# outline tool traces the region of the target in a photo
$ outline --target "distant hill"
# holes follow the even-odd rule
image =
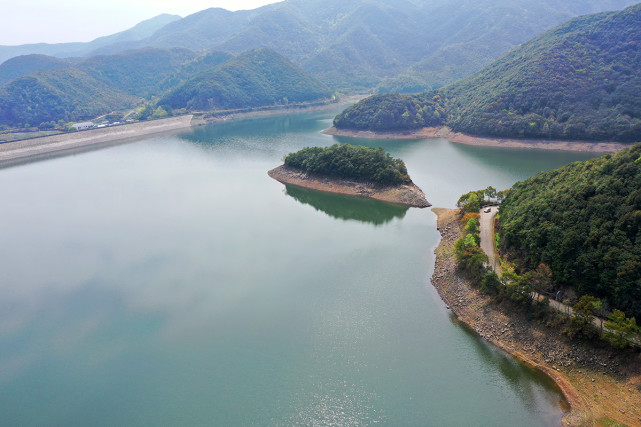
[[[197,56],[193,51],[181,48],[164,49],[150,48],[124,52],[112,55],[102,55],[91,57],[77,65],[78,69],[98,80],[123,92],[141,97],[149,97],[153,95],[157,95],[159,83],[164,79],[170,76],[186,62],[194,60]]]
[[[98,38],[90,42],[83,42],[48,44],[44,43],[13,46],[0,46],[0,63],[1,63],[11,58],[24,55],[37,54],[52,56],[61,58],[83,56],[87,56],[92,52],[104,46],[126,42],[137,41],[147,38],[161,28],[174,21],[181,19],[181,17],[176,15],[163,14],[147,20],[143,21],[130,29],[108,36]],[[120,49],[123,51],[128,49]]]
[[[430,27],[433,34],[442,35],[443,41],[437,44],[419,61],[413,64],[398,76],[382,81],[375,90],[379,93],[391,92],[412,93],[436,89],[472,74],[488,65],[513,48],[539,34],[574,17],[605,11],[614,11],[636,4],[637,0],[628,1],[608,0],[575,0],[559,2],[547,0],[537,1],[508,0],[476,1],[465,0],[448,2],[432,10],[423,25]]]
[[[41,123],[45,122],[62,120],[67,121],[76,121],[97,116],[101,114],[132,105],[138,99],[104,83],[73,67],[69,67],[53,70],[40,72],[16,79],[6,86],[0,89],[0,124],[37,126]]]
[[[115,55],[93,57],[74,65],[41,71],[21,77],[12,81],[0,90],[0,124],[30,124],[36,126],[44,122],[63,120],[68,121],[83,120],[116,110],[125,109],[137,103],[140,97],[150,97],[157,94],[159,83],[173,73],[184,63],[195,58],[195,53],[185,49],[148,49],[126,52]]]
[[[568,0],[561,2],[554,0],[484,0],[288,0],[252,10],[232,12],[221,9],[208,9],[169,23],[143,38],[131,37],[106,43],[101,39],[90,46],[83,44],[69,47],[53,45],[44,50],[23,51],[19,53],[42,53],[54,56],[109,54],[147,47],[167,48],[180,47],[202,53],[213,50],[236,54],[256,48],[271,48],[333,88],[349,91],[371,91],[376,85],[380,91],[418,92],[439,87],[479,70],[517,45],[558,24],[578,15],[622,8],[634,4],[636,0]],[[0,61],[3,50],[0,46]]]
[[[88,119],[117,110],[122,111],[141,104],[141,98],[145,98],[148,105],[162,98],[159,104],[177,109],[182,108],[205,110],[281,105],[328,99],[334,94],[329,88],[273,51],[264,49],[247,52],[234,57],[226,53],[214,52],[198,57],[194,52],[180,48],[163,49],[148,48],[116,54],[92,57],[77,64],[33,73],[13,80],[0,89],[0,125],[33,125],[54,121],[78,121]]]
[[[556,170],[543,173],[514,185],[501,205],[499,222],[502,236],[501,248],[504,254],[509,254],[521,271],[533,270],[543,263],[551,269],[554,280],[560,285],[576,289],[579,295],[588,294],[607,300],[610,308],[618,308],[630,316],[641,318],[641,143],[615,154],[581,162],[576,162]]]
[[[475,75],[448,86],[437,92],[427,92],[418,97],[430,101],[426,103],[411,97],[403,98],[403,107],[395,107],[395,111],[426,109],[432,111],[431,101],[436,95],[443,99],[436,107],[444,109],[444,114],[439,114],[440,122],[413,115],[409,121],[388,115],[387,129],[404,129],[445,123],[455,130],[472,134],[508,137],[632,141],[641,141],[641,58],[641,4],[619,12],[604,13],[576,18],[522,45]],[[374,101],[366,99],[367,109],[358,104],[336,117],[336,127],[359,129],[380,129],[378,109],[386,110],[387,97],[381,96]],[[433,119],[433,114],[424,111],[422,117]]]
[[[34,54],[29,55],[25,55],[12,58],[0,64],[0,86],[1,86],[19,77],[33,73],[37,71],[41,71],[63,67],[71,65],[69,60],[44,55]]]
[[[197,75],[170,92],[159,101],[158,105],[167,105],[175,109],[184,108],[195,110],[228,109],[305,102],[326,99],[332,96],[332,90],[275,52],[267,49],[259,49],[244,53],[219,65],[211,70]]]

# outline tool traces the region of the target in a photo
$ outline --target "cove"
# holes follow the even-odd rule
[[[0,237],[0,308],[0,408],[3,424],[12,425],[364,425],[558,425],[561,416],[560,395],[547,379],[484,342],[454,321],[430,283],[438,235],[431,211],[287,187],[269,178],[265,172],[281,163],[283,155],[311,145],[330,145],[344,140],[319,134],[331,124],[332,113],[312,113],[221,124],[0,170]],[[590,154],[515,150],[461,146],[442,140],[404,141],[349,141],[383,148],[406,163],[411,176],[434,206],[453,207],[461,193],[491,185],[502,190],[516,181],[573,161],[589,158]]]

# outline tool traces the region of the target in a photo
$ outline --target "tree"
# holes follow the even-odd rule
[[[486,273],[482,280],[481,290],[485,293],[489,295],[494,295],[498,294],[502,286],[502,283],[499,277],[495,271],[491,271]]]
[[[553,296],[555,287],[552,278],[552,272],[550,268],[545,264],[541,263],[536,270],[532,271],[529,278],[532,285],[535,290],[546,295]]]
[[[604,323],[607,331],[604,335],[603,338],[607,341],[614,347],[623,349],[628,346],[631,338],[635,335],[639,333],[639,328],[636,323],[636,319],[634,317],[626,318],[625,314],[622,310],[615,309],[608,317],[609,320]]]
[[[474,217],[468,220],[464,228],[467,233],[475,235],[479,235],[480,231],[480,223],[478,219]]]
[[[154,119],[164,118],[168,116],[168,114],[163,107],[159,106],[154,112],[152,116]]]
[[[474,212],[479,212],[481,205],[480,203],[481,201],[478,195],[474,192],[470,192],[461,196],[457,202],[457,206],[462,208],[464,211],[469,213]]]
[[[580,299],[573,307],[574,314],[572,317],[568,326],[564,332],[571,338],[573,338],[581,336],[589,340],[595,339],[600,334],[593,322],[594,315],[596,310],[600,309],[601,305],[601,301],[595,297],[588,295],[583,295]]]
[[[484,190],[484,194],[488,199],[490,201],[496,199],[497,195],[497,191],[494,187],[490,186],[489,186]]]
[[[508,189],[506,190],[505,190],[497,192],[496,199],[497,197],[497,202],[500,204],[505,198],[507,195],[509,191],[509,189]]]

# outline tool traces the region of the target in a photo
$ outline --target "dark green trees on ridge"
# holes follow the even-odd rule
[[[372,182],[383,185],[395,185],[408,184],[412,182],[407,172],[406,166],[402,160],[393,158],[381,148],[376,149],[362,146],[356,146],[348,144],[340,145],[335,145],[326,148],[318,147],[306,148],[286,156],[284,162],[286,166],[312,174],[341,178]]]
[[[577,162],[550,172],[546,172],[514,185],[501,205],[500,224],[502,239],[501,246],[522,269],[532,269],[544,262],[551,270],[558,285],[574,287],[580,295],[593,295],[607,301],[612,308],[617,308],[634,317],[641,318],[641,143],[614,155],[609,155],[583,162]]]

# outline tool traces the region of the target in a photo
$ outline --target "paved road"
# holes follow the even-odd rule
[[[488,257],[488,265],[500,275],[500,271],[495,253],[494,240],[494,229],[493,225],[494,219],[498,211],[498,206],[491,206],[489,213],[484,212],[484,208],[479,212],[480,216],[480,245],[482,249]]]

